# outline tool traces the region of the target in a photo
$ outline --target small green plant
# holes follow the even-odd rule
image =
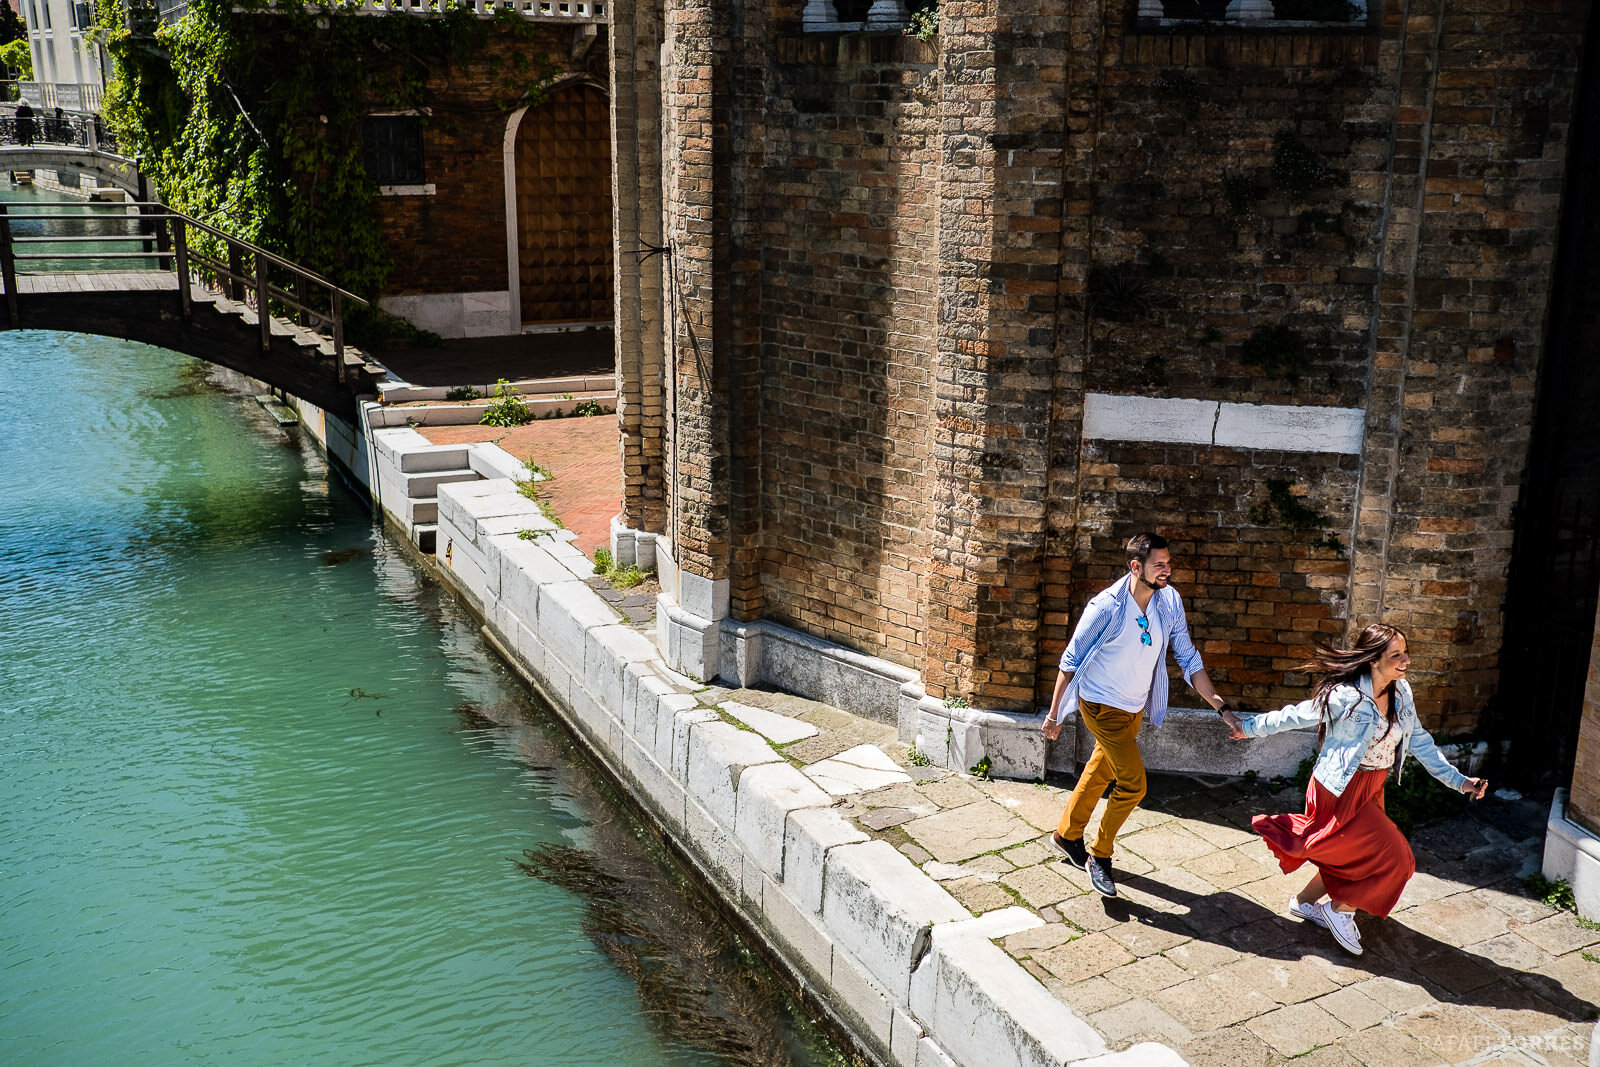
[[[626,567],[610,571],[607,576],[615,588],[627,590],[635,587],[644,582],[649,575],[633,563]]]
[[[1600,964],[1600,957],[1593,953],[1586,951],[1579,953],[1583,959],[1591,963]]]
[[[593,573],[603,575],[614,569],[613,557],[609,549],[601,547],[597,549],[594,556]]]
[[[989,757],[985,755],[972,767],[969,769],[969,773],[981,780],[991,780],[991,774],[992,764]]]
[[[1267,478],[1265,482],[1268,498],[1251,509],[1249,517],[1252,522],[1264,526],[1276,526],[1298,532],[1316,532],[1320,535],[1311,544],[1331,549],[1343,557],[1346,550],[1342,542],[1328,531],[1333,521],[1330,517],[1304,504],[1292,491],[1291,483],[1284,479]]]
[[[937,0],[925,0],[920,7],[913,3],[909,20],[903,31],[904,35],[911,36],[924,43],[930,43],[938,36],[940,29],[940,14]]]
[[[531,456],[523,463],[530,475],[530,480],[548,480],[553,476],[549,468],[535,462]]]
[[[1576,905],[1572,887],[1568,881],[1559,879],[1552,881],[1538,871],[1524,878],[1523,883],[1529,894],[1548,906],[1562,910],[1575,911]]]
[[[520,426],[532,421],[532,416],[524,402],[507,379],[502,378],[497,381],[494,397],[480,420],[480,424],[504,427]]]
[[[603,409],[598,399],[590,399],[579,402],[572,411],[575,417],[589,417],[603,414]]]
[[[952,696],[945,699],[944,703],[945,707],[951,709],[959,709],[971,707],[966,697]]]
[[[517,535],[519,539],[529,541],[534,540],[539,537],[548,535],[548,531],[538,531],[531,529],[520,530]]]
[[[908,761],[912,766],[923,767],[930,766],[932,762],[930,758],[913,745],[909,750],[907,756]]]
[[[481,398],[482,394],[470,386],[457,386],[446,392],[444,399],[448,401],[469,402]]]

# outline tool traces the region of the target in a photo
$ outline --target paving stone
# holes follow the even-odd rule
[[[1280,1058],[1259,1038],[1243,1027],[1229,1027],[1198,1036],[1177,1048],[1180,1055],[1193,1067],[1263,1067],[1280,1062]]]
[[[1560,956],[1577,949],[1582,949],[1600,942],[1600,929],[1588,929],[1579,925],[1574,914],[1563,911],[1541,920],[1519,926],[1516,931],[1521,936],[1553,955]]]
[[[1106,933],[1138,957],[1152,956],[1188,942],[1191,938],[1187,934],[1164,928],[1147,922],[1133,921],[1109,928]]]
[[[1434,997],[1419,982],[1399,979],[1388,976],[1376,976],[1351,986],[1373,1000],[1393,1015],[1397,1015],[1423,1008],[1436,1002]]]
[[[1052,977],[1046,984],[1054,994],[1081,1016],[1087,1016],[1104,1009],[1133,999],[1134,994],[1125,988],[1112,983],[1102,976],[1095,976],[1078,982],[1066,983]]]
[[[986,800],[947,810],[906,823],[904,831],[937,858],[947,862],[957,862],[987,852],[1022,843],[1036,836],[1036,832],[998,805]]]
[[[1524,923],[1532,923],[1556,913],[1558,909],[1553,908],[1520,892],[1489,888],[1480,888],[1472,891],[1470,895],[1503,911],[1513,918]]]
[[[1543,972],[1554,959],[1550,954],[1514,932],[1509,932],[1498,937],[1469,946],[1469,951],[1499,966],[1524,972]]]
[[[1077,936],[1063,924],[1055,923],[1032,928],[1008,935],[1001,942],[1002,947],[1010,954],[1019,958],[1029,956],[1035,952],[1055,947]]]
[[[1146,1001],[1135,999],[1090,1015],[1086,1021],[1114,1047],[1122,1047],[1144,1041],[1154,1041],[1169,1045],[1183,1044],[1194,1036],[1190,1030],[1162,1009]]]
[[[858,743],[854,738],[836,733],[824,731],[815,737],[806,739],[784,747],[784,756],[803,764],[814,764],[825,760],[855,747]]]
[[[1153,993],[1151,998],[1195,1033],[1199,1033],[1238,1024],[1279,1007],[1275,1002],[1237,979],[1213,972]]]
[[[916,818],[913,813],[904,809],[892,808],[880,808],[865,813],[857,817],[858,822],[870,829],[877,830],[884,830],[901,824]]]
[[[1509,930],[1511,921],[1505,913],[1465,893],[1456,893],[1407,910],[1402,919],[1407,925],[1450,944],[1467,945],[1497,937]]]
[[[1065,802],[1065,797],[1057,791],[1036,784],[1000,780],[984,784],[983,791],[995,801],[1032,826],[1036,832],[1046,832],[1054,830],[1058,825]]]
[[[1223,969],[1222,974],[1237,978],[1271,998],[1278,1004],[1289,1005],[1311,1000],[1339,989],[1315,964],[1304,961],[1284,961],[1251,956],[1243,959]]]
[[[910,781],[909,776],[900,771],[883,751],[872,745],[860,745],[803,768],[805,773],[831,794],[836,796],[868,791],[898,781]],[[789,751],[799,746],[790,746]]]
[[[1106,979],[1138,995],[1143,995],[1190,980],[1192,976],[1163,956],[1155,955],[1139,959],[1132,963],[1114,969],[1103,975]]]
[[[1064,920],[1088,932],[1102,931],[1119,924],[1121,920],[1108,913],[1104,900],[1096,894],[1085,893],[1079,896],[1065,900],[1055,906]]]
[[[818,729],[815,725],[764,709],[735,701],[724,701],[718,708],[776,744],[783,745],[818,735]]]
[[[1395,908],[1395,915],[1416,906],[1423,905],[1462,892],[1463,888],[1461,883],[1442,878],[1430,873],[1418,871],[1409,880]]]
[[[1365,1067],[1422,1067],[1446,1063],[1443,1058],[1391,1023],[1384,1023],[1352,1034],[1341,1043],[1341,1048]]]
[[[1342,988],[1316,999],[1314,1003],[1354,1032],[1381,1023],[1391,1016],[1387,1009],[1356,988]]]
[[[1518,1038],[1529,1038],[1560,1030],[1568,1021],[1553,1002],[1535,992],[1514,983],[1505,983],[1484,991],[1472,998],[1472,1008],[1475,1015],[1486,1023],[1497,1027]]]
[[[1287,874],[1277,873],[1256,881],[1246,883],[1234,888],[1233,892],[1254,901],[1271,914],[1282,914],[1288,898],[1298,892],[1308,880],[1308,875],[1302,870]]]
[[[1228,946],[1204,940],[1192,940],[1166,950],[1163,955],[1192,976],[1207,974],[1218,971],[1241,958],[1241,953]]]
[[[1012,873],[1015,869],[1003,856],[994,854],[984,854],[959,864],[960,869],[970,873],[979,873],[985,876],[992,876],[989,880],[997,880],[1003,875]]]
[[[1254,902],[1228,893],[1219,892],[1204,898],[1190,902],[1181,917],[1184,926],[1199,937],[1215,939],[1227,931],[1262,918],[1261,907]]]
[[[1293,1061],[1295,1067],[1363,1067],[1362,1063],[1346,1050],[1343,1043],[1319,1047]]]
[[[1120,944],[1102,932],[1088,934],[1063,945],[1034,954],[1034,959],[1059,979],[1068,982],[1074,982],[1100,974],[1133,961],[1135,957]]]
[[[907,809],[920,816],[933,814],[940,810],[940,806],[930,801],[921,789],[911,782],[902,781],[863,792],[851,797],[853,803],[867,809],[890,807]]]
[[[1053,863],[1060,860],[1061,856],[1053,847],[1049,847],[1039,841],[1035,841],[1004,850],[1001,854],[1015,867],[1025,867],[1049,862]]]
[[[1251,858],[1240,848],[1231,848],[1224,851],[1216,851],[1188,860],[1182,867],[1220,889],[1233,889],[1239,886],[1269,878],[1275,874],[1275,868],[1269,868]]]
[[[1460,1005],[1440,1005],[1400,1017],[1394,1025],[1409,1034],[1425,1047],[1449,1063],[1460,1063],[1507,1047],[1509,1035],[1502,1029],[1485,1022]]]
[[[943,887],[975,916],[999,909],[1014,906],[1016,902],[1015,898],[996,882],[972,876],[941,883]]]
[[[930,861],[932,857],[924,850],[913,842],[906,841],[900,843],[895,847],[916,865],[920,866]]]
[[[1278,1054],[1289,1057],[1299,1056],[1319,1046],[1331,1044],[1350,1033],[1350,1029],[1317,1005],[1309,1003],[1299,1003],[1289,1005],[1251,1019],[1244,1026],[1260,1038]]]
[[[1251,831],[1225,821],[1214,822],[1207,820],[1194,820],[1183,823],[1185,828],[1216,848],[1225,850],[1257,840],[1259,836]]]
[[[1117,837],[1118,852],[1130,851],[1149,861],[1157,867],[1174,866],[1214,851],[1210,843],[1190,832],[1180,823],[1175,822],[1129,835],[1125,831]]]
[[[921,794],[930,802],[944,809],[961,807],[985,799],[985,794],[968,779],[953,776],[945,779],[918,787]]]
[[[1412,970],[1427,981],[1454,995],[1459,995],[1481,988],[1498,980],[1500,976],[1493,965],[1461,949],[1446,948],[1433,955],[1411,963]]]
[[[1162,811],[1151,810],[1147,807],[1139,807],[1134,809],[1124,823],[1121,834],[1126,835],[1134,834],[1147,829],[1172,823],[1176,820],[1172,814]]]
[[[1546,997],[1559,1007],[1570,1020],[1589,1021],[1595,1017],[1595,1005],[1600,1003],[1600,964],[1584,959],[1579,952],[1575,952],[1555,959],[1540,975],[1525,974],[1517,977],[1518,984]]]
[[[1079,890],[1055,872],[1049,864],[1011,871],[1001,876],[1001,883],[1015,890],[1034,909],[1058,903],[1079,894]]]

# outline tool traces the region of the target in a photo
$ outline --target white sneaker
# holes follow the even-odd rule
[[[1321,925],[1325,926],[1344,949],[1354,955],[1361,955],[1363,950],[1358,929],[1351,913],[1337,910],[1330,901],[1323,901],[1314,906],[1321,918]]]
[[[1291,896],[1288,901],[1287,910],[1290,915],[1299,919],[1327,928],[1328,924],[1321,915],[1316,904],[1308,904],[1300,901],[1298,896]]]

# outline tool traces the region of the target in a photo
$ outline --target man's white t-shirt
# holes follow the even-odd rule
[[[1149,698],[1153,677],[1165,644],[1156,612],[1140,613],[1130,598],[1122,630],[1103,645],[1084,669],[1079,699],[1112,706],[1134,714],[1143,709]],[[1147,631],[1138,624],[1141,618],[1147,621],[1151,642],[1144,645],[1140,635]]]

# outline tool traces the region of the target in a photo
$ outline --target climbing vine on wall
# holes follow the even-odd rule
[[[371,296],[382,288],[392,268],[377,221],[374,183],[366,173],[362,152],[362,117],[375,112],[418,111],[426,124],[429,92],[483,52],[494,36],[531,37],[534,28],[510,12],[489,21],[457,8],[426,16],[362,17],[333,5],[306,8],[282,1],[269,12],[259,0],[191,0],[182,19],[162,25],[147,0],[102,0],[99,33],[117,68],[105,95],[104,113],[168,204],[306,265],[356,292]],[[493,63],[494,86],[484,104],[493,113],[538,101],[557,70],[545,57],[518,48],[514,62]]]

